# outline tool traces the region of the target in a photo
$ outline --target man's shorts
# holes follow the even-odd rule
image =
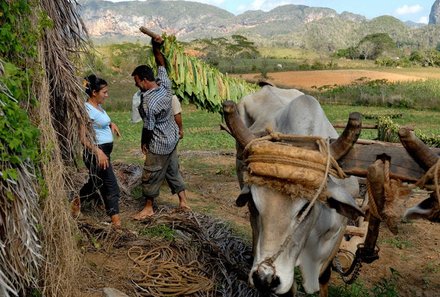
[[[159,196],[161,186],[165,178],[173,194],[178,193],[186,189],[181,175],[179,169],[177,150],[175,149],[168,155],[159,155],[149,152],[146,157],[143,170],[142,181],[142,189],[144,198],[155,198]]]

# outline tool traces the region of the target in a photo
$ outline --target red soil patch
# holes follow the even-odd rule
[[[317,87],[339,85],[345,85],[350,84],[359,80],[379,80],[384,79],[391,82],[402,81],[411,81],[420,80],[425,79],[417,75],[401,74],[387,72],[368,70],[318,70],[314,71],[298,71],[278,72],[268,73],[268,80],[274,84],[281,87],[288,87],[302,89],[311,89]],[[252,74],[241,74],[240,77],[249,81],[257,81],[261,79],[261,74],[250,73]]]

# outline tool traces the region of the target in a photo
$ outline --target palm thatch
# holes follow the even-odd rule
[[[86,114],[84,107],[83,93],[76,66],[80,60],[80,54],[87,50],[87,33],[78,13],[76,0],[39,0],[20,4],[32,6],[30,10],[15,16],[17,23],[8,27],[23,31],[19,27],[21,23],[29,25],[29,18],[34,25],[25,29],[40,35],[34,46],[38,51],[37,57],[22,53],[3,56],[20,66],[32,81],[30,89],[25,91],[27,98],[19,100],[12,97],[6,86],[1,84],[1,76],[5,73],[0,55],[0,96],[0,112],[3,117],[3,107],[10,105],[25,108],[31,120],[40,131],[39,143],[41,164],[35,164],[25,158],[19,163],[0,161],[0,296],[26,296],[31,288],[37,289],[43,296],[76,296],[75,282],[79,260],[79,252],[76,246],[75,236],[78,231],[76,225],[70,216],[68,204],[68,194],[71,190],[68,166],[75,162],[79,146],[79,125],[86,122]],[[38,102],[36,110],[28,101],[34,97]],[[1,144],[1,154],[7,154],[8,146]],[[5,2],[6,7],[16,5],[14,2]],[[4,174],[6,172],[14,173],[11,178]],[[1,98],[8,98],[8,103],[2,102]],[[28,119],[21,124],[30,125]],[[0,19],[1,26],[5,19]],[[42,183],[37,174],[44,180]]]
[[[33,164],[29,163],[23,163],[17,166],[1,161],[0,182],[0,290],[0,296],[17,296],[19,292],[23,292],[26,287],[36,286],[37,281],[38,269],[38,265],[41,259],[41,248],[37,234],[37,224],[39,216],[38,199],[37,191],[35,183],[35,170]],[[0,93],[5,94],[10,100],[15,100],[11,95],[7,87],[0,82]],[[15,169],[17,173],[16,179],[12,178],[4,178],[3,172],[8,170]],[[0,99],[1,108],[7,104]],[[4,68],[0,60],[0,69]]]
[[[87,32],[78,13],[76,1],[64,0],[60,1],[44,0],[40,0],[41,9],[45,12],[52,22],[52,25],[44,30],[43,38],[40,41],[40,46],[39,50],[41,60],[44,60],[44,67],[48,81],[50,100],[50,110],[53,120],[53,124],[58,134],[58,140],[64,161],[74,161],[76,144],[78,143],[78,130],[79,124],[86,122],[83,104],[82,87],[77,76],[78,72],[75,63],[80,63],[80,53],[87,52]]]
[[[72,162],[75,158],[75,150],[78,146],[80,125],[87,122],[81,85],[77,76],[77,70],[74,63],[79,61],[79,54],[85,50],[85,39],[87,35],[78,13],[76,2],[67,0],[56,1],[42,0],[38,3],[42,9],[52,21],[52,25],[44,30],[43,37],[38,44],[39,62],[44,70],[40,80],[36,82],[35,88],[40,104],[38,113],[40,117],[39,128],[41,132],[40,144],[41,150],[46,152],[46,159],[42,163],[42,173],[45,178],[47,187],[47,196],[42,203],[42,215],[41,222],[44,232],[42,240],[44,261],[42,272],[42,292],[44,296],[75,296],[75,277],[78,267],[79,254],[75,241],[76,225],[70,216],[68,204],[68,194],[71,189],[66,164]]]

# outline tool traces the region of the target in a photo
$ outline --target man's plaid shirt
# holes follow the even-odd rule
[[[164,155],[171,153],[175,148],[179,139],[178,128],[172,110],[172,99],[171,82],[168,77],[166,70],[163,66],[158,66],[158,78],[160,81],[159,87],[145,92],[141,96],[141,102],[139,108],[144,123],[143,127],[153,131],[153,137],[149,144],[148,150],[155,154]]]

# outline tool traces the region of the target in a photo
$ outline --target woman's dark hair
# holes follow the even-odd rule
[[[92,74],[84,78],[84,82],[85,92],[90,96],[92,96],[93,92],[94,91],[98,92],[104,87],[108,85],[106,81],[103,79],[97,77],[96,75]]]

